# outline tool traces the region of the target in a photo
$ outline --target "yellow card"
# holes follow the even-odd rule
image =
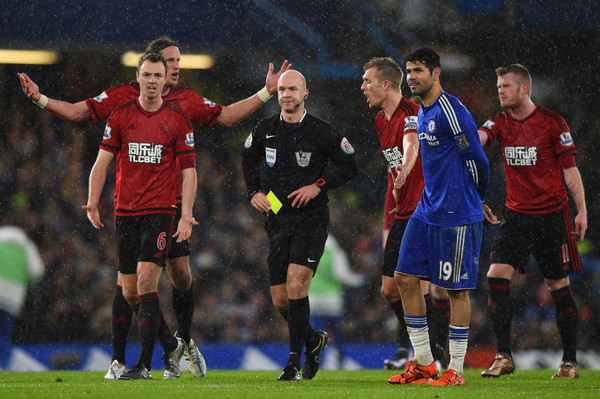
[[[271,205],[271,209],[276,215],[281,208],[282,204],[281,202],[272,191],[269,191],[267,195],[266,196],[269,201]]]

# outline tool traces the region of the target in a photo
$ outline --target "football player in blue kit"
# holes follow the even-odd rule
[[[390,378],[389,382],[395,384],[423,383],[436,386],[464,385],[463,367],[467,346],[471,310],[468,290],[475,288],[476,284],[484,218],[489,224],[498,222],[483,201],[489,177],[489,163],[482,149],[473,117],[457,98],[443,91],[440,82],[440,56],[430,48],[419,48],[405,56],[406,76],[411,92],[421,98],[422,103],[418,116],[418,135],[420,143],[425,187],[418,205],[406,228],[402,241],[395,278],[400,290],[405,312],[405,318],[411,342],[414,348],[414,361],[407,362],[403,373]],[[450,362],[446,371],[438,378],[438,371],[430,347],[425,303],[420,288],[420,278],[429,278],[432,284],[447,290],[450,298],[451,312],[449,331],[449,344]]]

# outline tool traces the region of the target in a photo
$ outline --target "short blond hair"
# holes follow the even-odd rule
[[[502,66],[495,69],[495,72],[498,77],[505,75],[509,73],[513,73],[521,78],[521,84],[526,83],[529,88],[529,94],[531,97],[532,83],[532,79],[528,70],[525,66],[516,63],[506,66]]]
[[[363,70],[366,71],[372,68],[376,68],[376,76],[379,81],[387,80],[391,82],[392,86],[400,90],[400,86],[403,80],[404,75],[400,67],[396,61],[390,57],[375,57],[370,60],[363,66]]]

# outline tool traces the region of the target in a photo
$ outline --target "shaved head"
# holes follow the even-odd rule
[[[286,121],[290,123],[298,122],[304,114],[304,102],[308,96],[308,91],[306,88],[306,81],[304,76],[296,70],[288,70],[281,75],[278,81],[277,89],[278,91],[278,102],[281,107],[283,116]]]
[[[283,73],[280,77],[278,82],[278,86],[282,85],[287,86],[292,84],[296,86],[302,90],[306,90],[306,79],[299,71],[291,69]]]

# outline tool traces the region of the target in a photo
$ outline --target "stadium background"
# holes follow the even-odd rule
[[[142,51],[149,41],[165,33],[179,42],[182,53],[205,52],[217,60],[211,70],[183,70],[180,81],[210,99],[226,106],[262,88],[269,61],[278,66],[286,58],[307,77],[310,94],[307,110],[331,122],[349,138],[357,151],[362,174],[349,185],[331,193],[332,231],[349,255],[354,269],[368,277],[365,286],[346,290],[347,306],[342,328],[349,358],[356,351],[357,367],[380,367],[383,358],[394,354],[395,319],[380,296],[381,224],[386,171],[374,132],[374,110],[369,110],[360,88],[363,64],[373,56],[389,55],[400,61],[404,52],[418,45],[434,45],[442,55],[442,87],[465,103],[479,125],[499,111],[493,68],[518,61],[532,72],[534,101],[561,114],[570,126],[579,152],[577,160],[586,189],[590,227],[584,254],[584,271],[572,279],[580,314],[580,352],[597,354],[600,349],[600,261],[597,249],[598,235],[599,145],[597,55],[600,48],[599,3],[589,0],[579,2],[495,0],[379,0],[368,2],[349,0],[309,0],[301,2],[249,1],[192,1],[176,3],[50,0],[3,1],[0,48],[58,50],[59,63],[46,66],[0,64],[0,207],[0,223],[21,226],[40,248],[47,269],[43,279],[29,289],[25,307],[12,332],[16,350],[12,367],[36,368],[34,359],[51,368],[85,368],[96,355],[105,369],[114,276],[111,190],[105,190],[102,213],[106,229],[96,232],[80,209],[87,199],[87,180],[102,134],[103,124],[65,124],[32,104],[21,91],[16,72],[26,72],[49,97],[75,102],[99,94],[102,90],[134,77],[134,69],[120,65],[120,55],[127,50]],[[273,99],[246,120],[231,128],[196,128],[199,181],[195,217],[203,223],[194,231],[192,261],[196,300],[193,336],[209,361],[223,359],[226,348],[262,347],[258,362],[277,358],[278,348],[285,348],[287,330],[270,305],[267,286],[265,237],[261,219],[247,202],[241,171],[241,145],[258,120],[278,111]],[[553,316],[554,306],[535,267],[527,280],[517,277],[512,290],[518,297],[514,322],[515,350],[535,354],[527,367],[544,366],[542,353],[553,355],[548,367],[555,367],[560,346]],[[493,342],[487,314],[486,274],[490,239],[496,230],[488,229],[484,240],[478,288],[472,295],[471,366],[489,362]],[[498,215],[504,199],[503,166],[497,146],[487,150],[493,173],[487,201]],[[161,302],[169,310],[169,286],[163,280]],[[583,356],[583,366],[600,368],[597,360]],[[241,364],[224,363],[223,368],[245,367]],[[164,312],[172,323],[172,311]]]

